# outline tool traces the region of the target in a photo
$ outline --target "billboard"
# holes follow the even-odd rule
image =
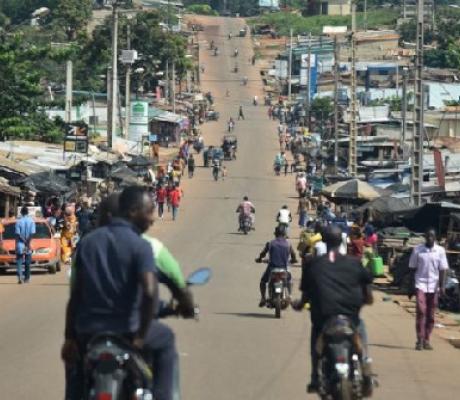
[[[279,9],[279,0],[259,0],[259,7],[264,8],[274,8]]]

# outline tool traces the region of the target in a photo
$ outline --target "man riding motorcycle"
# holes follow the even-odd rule
[[[266,288],[272,269],[284,269],[288,270],[289,261],[289,257],[293,265],[297,262],[295,252],[292,246],[286,238],[286,230],[285,226],[281,225],[275,228],[275,239],[267,243],[257,259],[256,260],[257,263],[261,263],[264,257],[268,254],[269,256],[268,265],[264,273],[261,278],[260,287],[261,299],[259,303],[259,307],[263,307],[267,304],[266,295]],[[287,282],[289,294],[291,293],[291,276],[289,272],[289,277]]]
[[[240,203],[236,210],[237,213],[239,213],[239,227],[238,231],[242,231],[245,218],[250,218],[251,220],[251,225],[252,229],[256,229],[254,228],[255,218],[255,208],[252,202],[250,202],[248,196],[244,196],[243,201],[244,202]]]
[[[153,209],[150,197],[146,191],[139,187],[128,187],[120,196],[119,205],[122,215],[118,218],[116,208],[119,204],[112,198],[113,204],[105,204],[106,210],[102,206],[100,224],[107,224],[97,229],[82,240],[77,251],[66,321],[66,339],[62,351],[62,357],[66,363],[67,375],[66,399],[83,399],[83,360],[88,342],[96,335],[108,332],[119,335],[133,342],[133,346],[151,356],[155,365],[155,373],[154,392],[157,399],[171,400],[173,396],[174,376],[177,369],[177,353],[174,342],[174,335],[169,327],[152,320],[157,296],[156,283],[156,276],[162,276],[170,288],[176,286],[172,293],[179,299],[182,315],[189,317],[194,315],[193,301],[184,288],[180,288],[180,280],[177,273],[161,274],[155,267],[162,263],[160,253],[153,258],[152,245],[140,237],[139,233],[147,230],[153,220]],[[139,307],[139,291],[142,287],[142,301]],[[176,276],[176,283],[171,277]],[[102,291],[101,282],[105,283]],[[137,279],[141,279],[140,286]]]
[[[371,286],[372,276],[362,265],[359,259],[354,257],[340,254],[339,249],[342,242],[342,233],[340,228],[334,224],[323,230],[323,239],[327,246],[327,254],[320,257],[305,258],[306,262],[303,267],[300,288],[303,296],[300,300],[293,302],[293,308],[299,311],[303,309],[306,304],[310,301],[311,320],[312,324],[311,333],[311,357],[312,369],[311,382],[306,390],[310,393],[318,391],[318,366],[319,356],[316,351],[316,345],[325,323],[332,317],[341,315],[349,317],[357,329],[363,345],[363,373],[365,392],[370,392],[372,387],[371,369],[370,362],[367,356],[367,339],[364,325],[359,316],[360,311],[363,305],[373,303],[373,298]]]

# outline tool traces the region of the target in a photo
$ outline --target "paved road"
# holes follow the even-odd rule
[[[207,28],[199,37],[203,44],[202,59],[207,71],[202,75],[204,88],[212,91],[217,97],[217,108],[222,114],[221,122],[208,124],[204,127],[207,144],[219,144],[225,129],[225,122],[230,115],[236,116],[239,104],[244,104],[247,120],[237,122],[236,132],[239,142],[238,161],[228,163],[229,176],[225,181],[213,182],[210,169],[198,168],[196,177],[184,183],[185,198],[176,224],[167,219],[154,227],[151,232],[161,237],[179,258],[188,272],[200,266],[212,266],[214,274],[211,284],[195,291],[202,310],[201,322],[170,320],[177,334],[181,358],[184,400],[277,400],[282,399],[299,400],[307,397],[304,391],[309,369],[307,351],[309,325],[308,315],[288,311],[281,320],[272,319],[272,311],[258,308],[258,284],[262,267],[253,263],[255,257],[272,234],[275,214],[283,203],[295,206],[293,178],[273,177],[271,165],[277,146],[275,134],[276,124],[268,120],[265,108],[251,106],[251,97],[261,89],[257,71],[248,61],[252,53],[250,38],[236,38],[229,42],[226,37],[229,31],[236,32],[243,22],[235,19],[203,18]],[[41,399],[62,400],[63,376],[59,356],[64,320],[64,308],[68,293],[65,272],[56,276],[34,275],[31,285],[17,286],[14,276],[0,276],[0,388],[1,398],[18,400]],[[457,398],[460,387],[458,376],[460,358],[457,351],[441,340],[434,339],[435,352],[413,352],[413,318],[390,302],[382,302],[382,294],[377,294],[376,304],[365,312],[376,371],[379,375],[382,386],[376,394],[375,399],[429,399],[444,400]],[[257,230],[246,237],[237,233],[235,208],[245,193],[255,202],[257,210]],[[242,72],[239,77],[230,72],[234,62],[230,56],[236,46],[240,51],[239,64]],[[213,40],[223,52],[218,58],[210,56],[203,42]],[[239,79],[244,73],[250,78],[248,88],[240,86]],[[293,273],[297,283],[299,272],[297,268]],[[230,89],[230,98],[225,97],[225,89]]]

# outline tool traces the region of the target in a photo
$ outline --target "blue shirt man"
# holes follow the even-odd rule
[[[36,226],[34,220],[29,215],[28,207],[24,206],[21,210],[21,218],[17,220],[15,225],[16,243],[16,255],[17,269],[18,283],[22,284],[23,282],[28,283],[30,280],[30,269],[32,254],[31,243],[33,236],[36,232]],[[23,261],[25,267],[23,272],[22,267]]]

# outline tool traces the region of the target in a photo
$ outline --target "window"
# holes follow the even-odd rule
[[[36,233],[33,237],[33,238],[38,239],[47,239],[51,238],[51,233],[49,227],[44,223],[36,223]],[[11,223],[4,226],[5,230],[3,234],[3,239],[6,240],[13,240],[16,238],[15,231],[15,223]]]

